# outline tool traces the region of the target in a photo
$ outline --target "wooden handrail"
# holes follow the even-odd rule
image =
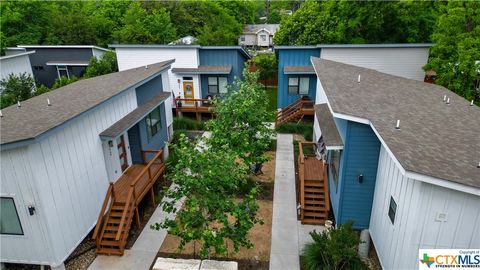
[[[104,217],[107,204],[111,197],[111,202],[113,202],[113,194],[114,196],[113,189],[113,183],[110,182],[107,192],[106,197],[104,201],[97,220],[97,224],[94,231],[93,236],[92,234],[92,239],[96,240],[99,232],[99,230],[103,222],[102,222]]]
[[[326,211],[328,212],[330,209],[329,190],[328,181],[329,183],[328,176],[328,164],[324,163],[323,162],[324,176],[324,185],[325,203]]]
[[[127,213],[131,212],[130,213],[128,218],[128,220],[134,211],[130,211],[131,204],[131,200],[134,199],[133,206],[134,208],[136,204],[136,200],[135,196],[136,192],[135,187],[139,180],[143,178],[147,172],[148,174],[149,183],[154,180],[152,176],[150,171],[150,167],[154,164],[156,160],[160,160],[163,164],[163,150],[146,150],[142,153],[151,152],[156,153],[148,163],[131,183],[125,206],[119,226],[119,229],[115,238],[117,241],[120,240],[121,233],[126,222],[127,218]],[[143,189],[140,194],[145,191]],[[144,163],[145,161],[145,154],[144,156]],[[144,186],[148,187],[149,185]]]

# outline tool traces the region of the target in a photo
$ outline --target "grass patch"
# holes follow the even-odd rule
[[[268,97],[269,102],[268,105],[267,110],[272,112],[276,112],[277,110],[277,87],[270,87],[272,88],[267,88],[266,92]]]
[[[276,129],[278,133],[288,133],[299,134],[304,136],[305,140],[310,141],[312,141],[313,137],[313,124],[299,123],[300,124],[292,123],[286,123],[278,126]]]
[[[180,130],[204,130],[206,125],[202,122],[201,122],[191,119],[184,117],[175,117],[173,121],[173,127],[175,131]]]

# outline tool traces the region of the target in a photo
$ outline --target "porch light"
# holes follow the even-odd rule
[[[113,147],[113,142],[114,141],[110,140],[108,142],[109,147]]]
[[[358,181],[360,184],[363,183],[364,178],[363,174],[359,174],[358,177]]]

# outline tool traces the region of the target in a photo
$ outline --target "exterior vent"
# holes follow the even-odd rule
[[[361,79],[361,75],[359,74],[358,76],[357,83],[360,83]]]
[[[396,124],[395,129],[399,130],[400,128],[400,120],[397,120]]]
[[[47,98],[47,106],[51,106],[51,103],[49,98]]]
[[[17,107],[21,107],[21,105],[20,101],[17,101]]]

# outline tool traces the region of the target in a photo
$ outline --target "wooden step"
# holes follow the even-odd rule
[[[105,240],[101,240],[100,242],[100,246],[120,246],[120,241]]]
[[[115,248],[109,248],[99,247],[101,248],[97,248],[97,253],[99,254],[116,255],[123,255],[123,251],[119,249]]]
[[[113,210],[117,210],[122,211],[126,208],[125,207],[124,205],[119,205],[113,204],[115,205],[112,205],[111,209]]]
[[[119,226],[116,226],[108,225],[105,227],[105,231],[113,231],[117,232],[119,230]]]
[[[325,205],[325,201],[323,200],[319,200],[305,199],[304,204],[307,205],[311,204],[318,205]]]
[[[116,233],[104,233],[103,236],[102,240],[103,239],[115,239],[116,235]]]
[[[119,212],[121,211],[112,211],[109,216],[112,217],[117,217],[121,218],[123,214],[123,211]]]
[[[327,218],[328,216],[328,214],[324,212],[322,213],[323,212],[318,212],[304,211],[304,215],[305,217],[314,218]]]
[[[325,199],[325,195],[323,194],[316,194],[304,193],[304,196],[306,200],[308,199],[312,200],[316,200],[318,201],[323,200]]]
[[[326,211],[326,207],[324,206],[304,206],[303,209],[305,211]]]
[[[304,218],[301,222],[302,224],[319,225],[325,225],[325,221],[327,220],[323,219],[316,219]]]
[[[305,193],[324,193],[324,190],[319,188],[309,188],[305,187],[304,190]]]

